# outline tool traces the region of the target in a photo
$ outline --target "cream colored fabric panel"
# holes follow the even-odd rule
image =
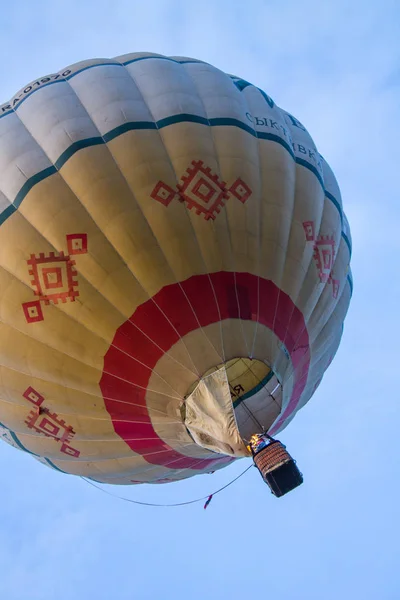
[[[247,202],[242,202],[233,195],[223,201],[220,211],[215,213],[215,219],[210,222],[198,217],[194,209],[189,212],[191,224],[207,268],[211,272],[221,270],[256,273],[259,241],[260,184],[259,177],[259,163],[257,151],[257,140],[240,129],[227,126],[210,130],[202,126],[201,131],[207,134],[207,140],[217,161],[206,155],[200,155],[199,159],[226,184],[227,190],[240,178],[252,192]],[[191,146],[187,148],[187,154],[197,160],[197,136],[194,130]],[[187,167],[183,161],[176,162],[183,175]]]
[[[196,94],[200,99],[206,115],[208,119],[222,118],[237,119],[245,123],[249,123],[246,114],[246,104],[243,96],[234,84],[230,77],[220,70],[209,64],[196,62],[189,62],[182,65],[181,69],[187,74],[195,86]]]
[[[98,136],[99,133],[83,106],[79,102],[68,82],[62,80],[56,84],[44,87],[30,96],[29,101],[22,103],[18,108],[18,117],[52,162],[55,163],[59,158],[74,142]]]
[[[180,375],[176,378],[177,394],[180,398],[183,398],[192,384],[200,378],[212,367],[226,360],[209,341],[214,338],[217,342],[220,335],[220,323],[196,329],[190,332],[173,345],[168,354],[164,354],[162,358],[158,361],[156,368],[156,372],[167,378],[171,377],[171,371],[183,364],[186,354],[189,353],[192,363],[192,369],[184,372],[180,371]],[[233,323],[229,320],[229,324]]]
[[[285,267],[286,255],[291,229],[291,221],[294,203],[295,183],[295,172],[296,168],[293,159],[284,147],[272,141],[265,140],[259,140],[259,149],[261,172],[263,201],[261,207],[261,276],[274,282],[280,288]],[[268,334],[266,330],[257,328],[257,343],[262,343],[259,335],[268,335],[268,342],[265,346],[265,353],[275,373],[283,372],[287,358],[274,337]]]
[[[328,321],[338,301],[332,294],[331,286],[327,285],[324,290],[318,303],[310,319],[311,341],[318,335]],[[343,242],[340,244],[334,266],[334,275],[338,276],[337,282],[337,295],[339,299],[344,291],[348,286],[346,278],[347,269],[349,257],[347,245]],[[346,301],[348,298],[348,291],[346,294]],[[335,322],[335,327],[339,324]]]
[[[307,307],[304,301],[309,301],[310,297],[317,302],[317,294],[313,295],[313,290],[318,289],[318,273],[313,260],[314,243],[307,243],[304,223],[313,222],[314,230],[318,231],[320,224],[323,219],[324,195],[321,185],[313,173],[301,165],[296,165],[296,188],[290,238],[288,245],[285,266],[285,272],[282,284],[283,289],[287,291],[303,314],[307,323],[308,318]],[[297,131],[294,127],[291,131],[295,141]],[[295,147],[300,143],[294,141]]]
[[[195,140],[201,148],[206,128],[197,125],[182,123],[161,131],[131,132],[110,142],[109,147],[118,166],[129,186],[132,194],[136,199],[158,244],[158,249],[162,254],[168,267],[165,271],[170,273],[170,283],[184,280],[196,273],[205,273],[206,269],[195,237],[194,237],[185,205],[176,200],[167,207],[153,199],[151,195],[157,183],[162,182],[172,189],[176,188],[178,176],[175,171],[171,149],[167,143],[167,139],[177,146],[177,151],[184,156],[182,171],[178,171],[179,175],[189,167],[190,163],[185,151],[177,141],[181,138]],[[126,140],[127,136],[132,139],[131,144]]]
[[[350,296],[350,291],[348,286],[346,286],[329,318],[326,322],[320,324],[320,330],[313,343],[313,352],[322,354],[322,349],[320,345],[323,340],[327,339],[327,345],[331,336],[333,346],[337,335],[341,334],[343,321],[347,313]]]
[[[175,62],[155,59],[151,59],[144,61],[139,61],[127,64],[125,68],[137,85],[155,121],[184,113],[205,116],[201,100],[197,94],[194,86],[190,84],[189,78],[185,77],[185,72],[181,65]]]
[[[92,394],[93,386],[97,386],[101,371],[50,347],[43,343],[39,343],[34,339],[1,322],[0,327],[0,359],[5,367],[46,380],[65,385],[69,385]]]
[[[23,432],[15,432],[20,442],[32,453],[47,457],[51,460],[57,460],[64,463],[63,470],[70,471],[73,465],[77,465],[75,473],[84,474],[87,462],[95,460],[96,462],[104,460],[110,464],[122,458],[132,457],[132,453],[123,440],[109,439],[104,435],[96,439],[76,439],[76,436],[68,445],[75,451],[79,451],[79,456],[68,461],[68,452],[64,461],[62,457],[63,453],[60,452],[60,443],[53,439],[40,435],[34,435],[27,430]],[[70,426],[77,428],[82,425],[82,431],[85,431],[84,425],[75,419],[70,419]],[[92,420],[88,425],[93,435],[96,430],[96,422]],[[14,432],[12,420],[7,426]],[[115,432],[112,430],[111,436],[115,437]],[[21,410],[20,419],[24,418]],[[57,415],[62,419],[64,415]],[[114,469],[118,465],[115,462]]]
[[[276,105],[272,107],[266,102],[260,91],[248,85],[242,92],[247,104],[246,118],[248,123],[255,129],[260,136],[258,147],[260,164],[261,194],[260,220],[261,224],[260,238],[259,261],[261,270],[260,275],[279,284],[281,280],[286,258],[286,252],[290,231],[291,217],[293,209],[293,202],[295,178],[295,164],[287,149],[275,141],[261,138],[269,133],[285,144],[290,143],[287,124]]]
[[[149,297],[173,280],[167,261],[161,252],[158,241],[154,236],[118,167],[110,157],[109,150],[103,146],[97,146],[92,148],[84,149],[70,159],[61,169],[61,175],[95,221],[105,237],[110,242]]]
[[[87,468],[87,475],[97,479],[103,477],[107,477],[112,483],[117,482],[121,476],[125,477],[129,476],[133,480],[145,483],[160,479],[166,478],[170,479],[179,478],[180,473],[185,473],[184,477],[196,475],[209,472],[210,468],[205,467],[203,470],[195,469],[176,469],[171,461],[170,468],[147,463],[142,457],[132,457],[113,460],[106,460],[83,464],[81,469],[77,462],[70,465],[73,474],[76,469],[82,470]],[[211,470],[216,470],[221,467],[216,463]],[[54,461],[57,466],[62,465],[61,461]],[[157,457],[155,452],[153,458]]]
[[[296,190],[291,225],[290,235],[286,252],[285,266],[281,284],[282,289],[287,292],[307,319],[303,298],[306,289],[309,298],[314,288],[318,286],[318,274],[313,261],[313,244],[307,244],[303,222],[308,221],[307,215],[311,215],[318,220],[318,215],[322,215],[324,199],[324,194],[318,181],[313,174],[301,166],[297,166],[296,185]]]
[[[279,285],[284,270],[286,254],[290,233],[294,199],[294,181],[295,165],[293,159],[284,148],[271,141],[260,140],[259,145],[263,196],[270,195],[271,201],[262,203],[261,224],[261,254],[263,258],[261,275]]]
[[[323,217],[321,223],[319,236],[321,240],[321,244],[316,243],[316,250],[319,260],[324,261],[328,253],[332,258],[332,268],[320,268],[315,259],[310,267],[310,276],[314,281],[306,300],[305,298],[306,294],[305,290],[306,286],[301,290],[301,300],[305,299],[305,303],[303,313],[306,319],[312,340],[315,334],[314,323],[318,316],[322,314],[324,310],[332,310],[337,300],[336,282],[344,278],[342,273],[336,273],[335,268],[335,260],[337,253],[337,249],[341,241],[340,218],[338,212],[330,201],[325,201]],[[324,280],[320,279],[323,272]],[[335,279],[332,283],[331,278]],[[334,252],[335,258],[332,257]]]
[[[225,367],[203,378],[195,389],[185,402],[186,411],[185,424],[198,445],[222,454],[238,456],[248,456],[249,454],[240,436],[237,426],[231,398],[230,390]]]
[[[312,314],[310,314],[311,302],[311,297],[308,302],[308,309],[306,313],[309,317],[309,326],[312,340],[323,327],[333,310],[345,287],[349,287],[346,279],[348,272],[348,268],[350,257],[348,248],[341,234],[342,230],[340,216],[337,209],[330,200],[325,198],[323,218],[320,229],[320,233],[331,246],[329,247],[323,240],[321,245],[327,247],[333,255],[332,267],[329,274],[329,278],[325,285],[318,301],[313,308]],[[334,188],[335,197],[340,203],[340,195],[337,194],[338,190]]]
[[[2,365],[0,372],[1,376],[0,383],[0,401],[6,405],[5,410],[12,410],[13,406],[32,409],[33,405],[29,404],[24,396],[24,392],[30,387],[39,391],[46,401],[46,406],[51,410],[56,411],[63,415],[97,419],[110,421],[110,431],[113,429],[99,389],[93,388],[93,393],[69,386],[62,383],[57,383],[36,377],[28,373],[23,373]],[[81,434],[78,430],[77,435]]]
[[[124,476],[124,471],[117,475],[106,475],[99,472],[93,478],[95,482],[114,485],[128,485],[144,483],[147,484],[161,484],[180,481],[201,474],[213,474],[224,466],[217,466],[211,471],[207,471],[201,472],[188,469],[164,471],[155,467],[153,470],[147,470],[145,469]],[[215,486],[216,484],[214,480],[209,480],[210,484]]]
[[[0,170],[1,174],[0,185],[1,192],[8,198],[10,202],[13,202],[18,193],[26,182],[34,175],[38,172],[51,166],[51,162],[42,149],[15,113],[12,113],[0,119],[0,146],[2,150],[0,153]]]
[[[95,125],[100,134],[104,135],[115,128],[130,122],[148,122],[153,120],[151,113],[138,88],[126,68],[121,65],[107,65],[92,69],[86,69],[70,80],[69,84],[74,91]]]
[[[128,458],[81,462],[60,460],[54,459],[51,461],[55,466],[61,470],[65,470],[74,475],[80,475],[93,478],[98,481],[103,481],[106,483],[122,483],[127,484],[138,481],[146,483],[150,480],[156,480],[168,477],[174,474],[174,471],[165,467],[154,465],[150,465],[141,457],[130,457]]]

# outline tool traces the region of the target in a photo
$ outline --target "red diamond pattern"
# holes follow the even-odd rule
[[[162,181],[159,181],[151,193],[151,197],[159,202],[165,206],[168,207],[171,202],[176,195],[176,191]]]
[[[248,186],[240,177],[230,186],[229,190],[233,196],[235,196],[240,202],[244,203],[248,200],[252,193],[251,189]]]
[[[68,252],[71,255],[86,254],[88,245],[87,242],[87,234],[83,233],[81,234],[69,234],[66,236]]]
[[[239,177],[234,182],[228,190],[225,183],[215,173],[200,160],[193,160],[191,164],[182,176],[178,185],[174,188],[160,180],[149,195],[167,208],[172,201],[177,196],[181,203],[185,203],[189,210],[194,210],[197,215],[202,215],[207,220],[214,220],[226,202],[232,196],[244,204],[251,197],[252,191],[245,181]]]
[[[77,272],[75,268],[75,260],[71,259],[70,255],[78,255],[87,253],[88,246],[86,233],[77,234],[67,234],[66,239],[69,254],[65,255],[63,251],[51,252],[47,255],[40,253],[38,255],[32,254],[27,261],[31,278],[31,284],[34,289],[34,295],[38,297],[37,300],[23,303],[22,308],[27,323],[36,323],[44,320],[41,302],[45,305],[52,303],[57,304],[60,300],[63,304],[68,301],[74,302],[76,297],[79,296],[77,276]]]
[[[333,278],[332,270],[333,270],[336,253],[334,235],[319,235],[316,239],[315,234],[315,226],[314,221],[304,221],[303,226],[306,238],[306,241],[313,242],[313,247],[314,251],[313,256],[318,271],[318,275],[321,283],[325,283],[332,284],[332,295],[335,300],[338,296],[340,284],[339,280]]]
[[[40,301],[33,301],[27,302],[22,304],[23,311],[27,322],[32,323],[43,321],[44,319],[43,313]]]
[[[205,167],[203,161],[192,161],[192,165],[187,170],[185,174],[181,179],[182,183],[177,186],[179,191],[180,199],[185,202],[189,209],[193,209],[197,215],[203,214],[206,220],[214,219],[219,212],[225,201],[229,197],[224,182],[220,181],[217,175],[213,174],[209,167]]]
[[[42,406],[45,401],[44,397],[32,387],[28,387],[22,394],[25,399],[34,404],[34,408],[28,415],[25,422],[28,427],[36,432],[61,443],[60,451],[74,458],[79,457],[80,452],[68,444],[75,434],[74,430],[69,426],[55,413],[50,412],[46,407]]]

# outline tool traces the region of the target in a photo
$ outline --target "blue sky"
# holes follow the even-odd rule
[[[92,598],[100,600],[149,600],[159,596],[167,600],[239,599],[248,594],[290,600],[398,600],[400,596],[399,545],[399,414],[398,383],[400,210],[397,190],[400,86],[400,7],[397,1],[319,1],[205,0],[201,3],[154,0],[76,1],[22,0],[2,6],[0,26],[0,100],[5,102],[28,81],[82,59],[142,51],[191,56],[208,61],[263,88],[281,106],[303,121],[338,178],[353,237],[354,294],[341,347],[313,400],[299,414],[281,436],[306,476],[304,485],[279,501],[271,496],[253,469],[214,500],[205,512],[200,503],[181,508],[145,508],[108,497],[80,480],[54,472],[3,443],[0,448],[0,471],[2,475],[2,510],[0,518],[0,595],[8,600],[66,600]],[[167,486],[117,488],[115,492],[144,501],[173,502],[204,496],[230,480],[248,465],[241,461],[221,473]]]

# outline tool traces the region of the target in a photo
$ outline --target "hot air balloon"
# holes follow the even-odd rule
[[[301,121],[277,106],[270,96],[249,82],[195,59],[138,53],[111,59],[88,60],[32,82],[0,108],[0,417],[2,438],[56,470],[111,484],[164,483],[214,471],[255,452],[250,442],[253,436],[270,440],[287,425],[313,395],[339,346],[352,291],[350,264],[351,238],[336,179]]]

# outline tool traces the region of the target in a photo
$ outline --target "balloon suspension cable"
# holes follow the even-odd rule
[[[90,485],[104,493],[110,496],[127,502],[144,506],[159,507],[175,507],[187,505],[205,501],[204,508],[205,510],[210,503],[213,496],[221,492],[227,488],[235,482],[245,474],[255,464],[251,463],[245,470],[232,480],[228,483],[214,492],[203,497],[188,501],[178,503],[168,504],[160,504],[144,502],[120,496],[109,491],[104,489],[90,480],[82,476],[81,475],[81,479]]]

